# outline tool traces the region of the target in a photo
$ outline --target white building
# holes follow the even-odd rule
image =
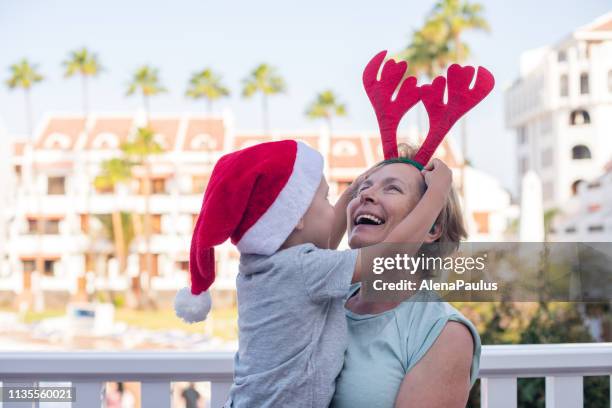
[[[604,169],[604,173],[597,178],[579,184],[576,195],[570,199],[562,209],[562,215],[554,227],[553,240],[569,242],[612,242],[612,161]]]
[[[16,294],[36,292],[35,301],[44,296],[46,301],[61,300],[97,290],[124,292],[147,270],[141,217],[133,217],[126,235],[135,237],[130,242],[126,269],[122,271],[116,258],[117,250],[110,228],[113,213],[144,214],[143,170],[136,168],[131,181],[112,190],[95,189],[94,181],[104,160],[120,156],[120,145],[131,138],[144,123],[143,115],[119,114],[93,114],[87,117],[58,114],[47,115],[34,135],[33,144],[16,143],[10,161],[10,183],[16,186],[9,214],[7,245],[9,272],[0,279],[0,289],[8,299],[14,299]],[[325,131],[273,131],[271,137],[255,132],[235,131],[229,114],[214,117],[185,114],[154,115],[149,124],[164,152],[152,158],[152,194],[150,198],[152,265],[149,272],[151,287],[159,299],[170,300],[176,290],[188,284],[188,264],[191,233],[201,207],[202,195],[215,162],[224,154],[260,142],[290,138],[302,140],[324,154],[333,200],[358,174],[383,159],[379,134],[372,132],[335,133],[331,139]],[[475,240],[499,240],[507,226],[507,211],[510,204],[509,195],[492,177],[468,167],[466,186]],[[239,256],[232,244],[227,243],[216,250],[218,263],[217,278],[212,288],[214,297],[233,299]],[[451,143],[445,140],[437,155],[456,170],[459,161]]]
[[[557,44],[523,53],[520,63],[520,76],[505,93],[505,118],[507,126],[516,131],[517,143],[518,181],[530,169],[534,170],[542,180],[544,208],[560,207],[574,194],[580,181],[594,179],[612,156],[612,12],[572,33]]]

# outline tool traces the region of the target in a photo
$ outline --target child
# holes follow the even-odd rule
[[[203,205],[193,234],[190,262],[192,287],[178,293],[175,305],[179,316],[189,322],[202,321],[210,308],[210,297],[206,291],[214,280],[214,247],[230,238],[241,254],[237,284],[239,339],[239,349],[235,356],[235,376],[226,407],[327,407],[333,395],[335,380],[342,367],[347,335],[343,303],[352,280],[358,280],[361,273],[360,250],[335,251],[346,229],[346,208],[354,192],[354,184],[343,193],[335,207],[327,201],[328,186],[323,177],[323,158],[317,151],[300,142],[285,140],[260,144],[223,156],[215,166],[205,193]],[[393,231],[402,241],[421,242],[434,222],[446,199],[451,179],[450,170],[439,161],[431,170],[429,187],[417,206]],[[377,245],[368,249],[383,251],[385,246]]]

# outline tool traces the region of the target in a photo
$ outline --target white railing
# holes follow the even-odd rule
[[[211,407],[222,407],[232,381],[233,353],[225,352],[135,352],[10,352],[0,353],[0,380],[4,385],[19,384],[32,384],[39,381],[71,381],[76,390],[76,399],[72,407],[100,407],[102,396],[103,384],[108,381],[141,381],[141,406],[148,408],[167,408],[171,406],[171,381],[209,381],[211,385]],[[546,377],[546,408],[583,408],[583,375],[612,375],[612,343],[588,344],[483,346],[481,360],[481,392],[482,408],[517,408],[517,377]]]
[[[546,408],[583,408],[583,377],[595,375],[612,375],[612,343],[594,343],[586,344],[528,345],[483,346],[480,374],[482,408],[517,408],[517,378],[536,377],[545,377],[546,397]]]

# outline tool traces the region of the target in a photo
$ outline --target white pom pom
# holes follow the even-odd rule
[[[176,294],[174,305],[176,315],[188,323],[193,323],[205,320],[211,308],[211,298],[209,293],[205,291],[198,295],[192,295],[190,288],[183,288]]]

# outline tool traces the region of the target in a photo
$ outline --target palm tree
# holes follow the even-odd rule
[[[82,86],[82,103],[84,116],[87,116],[88,112],[88,78],[97,76],[102,69],[96,54],[92,53],[84,47],[82,49],[73,51],[69,55],[67,59],[62,63],[65,68],[65,77],[68,78],[78,74],[81,78]]]
[[[144,275],[145,279],[146,289],[150,289],[149,279],[153,270],[153,257],[151,251],[151,221],[150,206],[151,184],[151,166],[150,157],[163,153],[163,149],[155,140],[155,134],[153,130],[149,128],[139,128],[134,139],[122,146],[122,150],[134,165],[143,166],[145,171],[145,176],[143,180],[145,202],[144,225],[146,270]],[[148,301],[153,301],[148,296]]]
[[[436,76],[442,73],[443,69],[450,62],[450,53],[444,27],[438,21],[428,21],[422,28],[413,32],[411,42],[403,51],[399,53],[398,58],[408,62],[408,67],[406,75],[414,76],[418,78],[424,76],[431,80]],[[417,126],[420,131],[421,125],[421,112],[422,106],[416,106],[417,120]]]
[[[143,97],[143,102],[146,113],[147,126],[149,121],[150,115],[149,98],[151,97],[168,91],[161,85],[159,78],[158,69],[145,65],[136,70],[133,75],[132,80],[128,86],[127,95],[132,95],[137,92],[141,93]]]
[[[475,30],[490,31],[489,24],[483,16],[484,7],[478,3],[470,3],[465,0],[439,0],[437,4],[435,5],[430,17],[430,21],[438,21],[445,25],[448,31],[448,37],[452,44],[455,61],[459,63],[462,62],[469,57],[469,51],[464,48],[460,38],[465,31]]]
[[[469,51],[465,45],[461,41],[461,36],[464,32],[472,30],[479,30],[489,32],[490,28],[487,21],[483,16],[484,7],[478,3],[470,3],[466,0],[439,0],[434,7],[429,20],[444,25],[446,29],[449,43],[452,48],[454,58],[457,63],[464,62],[469,56]],[[462,152],[463,160],[461,166],[461,192],[464,202],[463,210],[467,210],[465,191],[465,172],[467,152],[467,126],[465,118],[461,121],[461,132]]]
[[[207,100],[208,110],[209,114],[211,112],[214,101],[215,101],[223,97],[229,96],[230,92],[221,82],[221,77],[213,72],[210,68],[205,68],[204,70],[194,73],[190,79],[187,91],[186,92],[186,96],[194,99],[199,99],[203,98]]]
[[[131,179],[131,169],[132,165],[128,160],[121,158],[112,158],[101,163],[101,172],[94,180],[95,187],[99,189],[115,189],[118,184],[125,183]],[[114,209],[111,215],[112,227],[112,238],[114,242],[116,256],[119,263],[119,269],[120,273],[124,273],[127,263],[127,241],[124,235],[124,229],[121,210],[118,204]]]
[[[7,86],[11,89],[20,88],[24,90],[26,109],[26,116],[28,131],[28,135],[30,139],[33,137],[32,130],[32,119],[30,95],[30,91],[33,85],[43,80],[44,78],[38,71],[38,66],[32,64],[25,58],[20,61],[10,66],[11,76],[6,82]]]
[[[26,117],[28,136],[30,143],[33,143],[33,132],[30,90],[34,84],[41,82],[44,78],[38,71],[37,65],[31,64],[27,59],[23,58],[22,60],[10,66],[11,76],[6,82],[7,86],[11,89],[21,88],[24,92],[25,100]],[[44,270],[44,263],[41,254],[43,226],[42,218],[36,217],[36,241],[38,247],[36,251],[35,262],[35,269],[38,274],[42,274]],[[29,308],[32,302],[31,281],[31,272],[24,271],[23,276],[23,298]],[[34,187],[37,178],[34,164],[32,162],[31,173],[31,183]],[[39,210],[41,207],[40,196],[35,193],[35,201]],[[34,295],[41,296],[39,293]]]
[[[90,52],[87,48],[83,48],[70,52],[66,60],[62,63],[65,69],[64,76],[68,78],[78,75],[81,77],[82,99],[82,104],[83,114],[86,120],[89,111],[88,78],[97,76],[101,72],[102,68],[96,54]],[[87,225],[87,234],[89,243],[86,257],[93,257],[93,249],[92,251],[93,240],[91,233],[90,216],[92,211],[90,211],[86,219]],[[87,209],[90,209],[90,191],[88,188],[86,197]],[[86,163],[86,176],[88,180],[90,179],[89,172],[89,167]],[[87,131],[85,122],[83,132]]]
[[[328,89],[318,94],[315,99],[307,108],[305,114],[312,119],[324,119],[328,126],[331,135],[332,121],[333,116],[346,116],[346,108],[345,104],[339,103],[333,91]]]
[[[242,94],[244,98],[249,98],[258,92],[262,94],[262,112],[264,132],[269,135],[268,99],[269,96],[284,92],[286,88],[285,82],[281,76],[277,74],[276,69],[267,64],[263,63],[255,68],[243,82],[243,87]]]
[[[428,21],[421,29],[414,31],[411,42],[405,50],[400,54],[400,58],[408,61],[408,74],[416,76],[424,75],[430,79],[432,79],[443,72],[445,66],[447,66],[451,60],[451,53],[448,44],[446,31],[439,21]]]

